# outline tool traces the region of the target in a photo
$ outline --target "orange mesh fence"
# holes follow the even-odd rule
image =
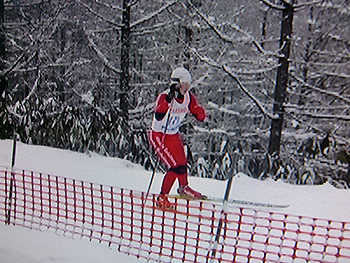
[[[44,174],[24,171],[19,173],[0,170],[0,222],[46,231],[53,231],[68,237],[94,240],[105,244],[122,252],[157,262],[350,262],[350,223],[299,216],[232,206],[222,209],[222,205],[205,201],[189,201],[181,199],[174,200],[177,206],[176,211],[165,211],[154,208],[156,196],[151,195],[146,198],[143,192],[130,190]],[[216,239],[219,222],[222,227],[220,238]]]

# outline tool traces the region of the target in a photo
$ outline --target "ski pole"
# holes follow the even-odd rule
[[[218,246],[221,233],[223,224],[223,215],[225,212],[226,207],[226,203],[228,202],[231,189],[234,177],[234,175],[232,175],[229,179],[226,186],[225,196],[224,197],[222,209],[220,215],[219,223],[218,224],[216,236],[215,235],[214,247],[211,254],[211,259],[214,259],[216,255],[217,250],[217,246]]]
[[[145,203],[148,197],[150,190],[151,186],[152,186],[155,174],[158,167],[160,163],[160,157],[158,156],[156,165],[155,166],[152,173],[148,187],[146,194],[144,203]],[[169,113],[167,117],[166,124],[164,129],[164,133],[162,137],[161,144],[161,146],[163,146],[166,134],[170,120],[171,111],[173,107],[174,99],[171,102],[170,108],[169,109]]]

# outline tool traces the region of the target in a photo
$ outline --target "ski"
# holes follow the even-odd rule
[[[143,209],[148,208],[155,210],[157,210],[163,213],[171,213],[181,215],[188,217],[200,218],[202,220],[210,220],[208,221],[216,220],[220,220],[214,218],[214,219],[210,216],[201,215],[197,213],[192,213],[191,210],[188,210],[184,207],[180,205],[179,207],[175,206],[170,208],[160,207],[156,205],[143,205]]]
[[[229,203],[241,205],[254,206],[260,207],[275,208],[288,208],[289,206],[289,204],[275,204],[256,202],[244,200],[230,199],[226,202]],[[214,202],[224,202],[224,199],[220,198],[211,198],[207,199],[210,200]]]
[[[277,204],[265,203],[249,201],[245,200],[230,199],[225,203],[232,204],[233,204],[258,207],[271,208],[288,208],[290,204]],[[182,195],[170,195],[167,197],[178,199],[184,199],[193,201],[197,200],[198,201],[205,201],[219,203],[223,203],[226,201],[222,198],[212,197],[203,196],[205,197],[201,199],[192,199]]]

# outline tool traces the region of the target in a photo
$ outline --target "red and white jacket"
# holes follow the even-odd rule
[[[169,113],[170,117],[166,132],[166,134],[174,134],[178,133],[181,125],[187,114],[188,113],[192,113],[198,121],[202,121],[206,118],[206,114],[204,108],[200,106],[196,97],[189,91],[184,94],[183,98],[177,98],[173,101],[170,114],[169,111],[171,104],[167,100],[169,90],[168,90],[158,95],[156,102],[155,109],[155,114],[153,118],[152,127],[152,131],[164,133],[165,128],[168,118]]]

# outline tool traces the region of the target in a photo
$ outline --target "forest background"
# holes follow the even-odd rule
[[[191,175],[225,180],[234,173],[243,172],[253,177],[263,179],[268,177],[296,184],[320,184],[328,181],[336,187],[347,189],[350,185],[350,129],[349,125],[350,93],[350,0],[234,0],[157,0],[0,0],[0,139],[19,137],[22,142],[125,158],[153,170],[157,160],[147,140],[156,96],[168,87],[171,71],[179,65],[189,69],[192,75],[192,90],[207,110],[208,118],[204,123],[197,123],[190,115],[181,129],[186,143]]]

